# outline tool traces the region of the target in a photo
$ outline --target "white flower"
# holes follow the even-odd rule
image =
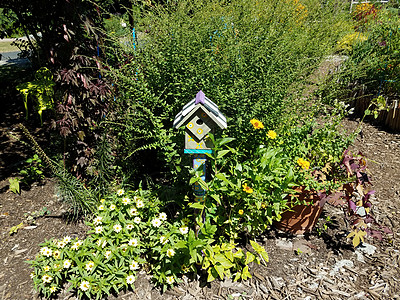
[[[121,26],[124,28],[128,26],[127,25],[125,22],[121,22]]]
[[[131,230],[134,228],[133,224],[127,224],[126,227],[126,229]]]
[[[136,207],[139,208],[143,208],[144,206],[144,202],[143,201],[139,199],[136,204]]]
[[[106,246],[107,242],[108,241],[104,240],[101,247],[104,248]]]
[[[163,212],[159,214],[159,219],[163,221],[167,220],[167,214]]]
[[[35,273],[33,272],[30,273],[30,277],[32,280],[35,276]]]
[[[85,267],[87,271],[92,271],[94,267],[94,265],[95,265],[93,261],[89,261],[85,266]]]
[[[155,227],[160,227],[162,223],[162,221],[161,220],[156,218],[157,219],[153,219],[152,221],[152,225]]]
[[[52,255],[52,251],[51,249],[47,247],[43,247],[42,249],[41,247],[40,253],[45,256],[50,257]]]
[[[69,260],[65,260],[63,263],[63,267],[67,269],[71,266],[71,261]]]
[[[78,240],[79,241],[75,242],[71,248],[71,249],[76,250],[78,250],[79,246],[83,245],[82,244],[82,241]]]
[[[180,228],[179,229],[182,234],[187,234],[189,230],[189,228],[185,226]]]
[[[98,210],[102,210],[101,211],[105,209],[103,208],[105,208],[103,204],[101,204],[98,208]]]
[[[82,281],[79,287],[82,291],[87,291],[90,287],[90,283],[87,281]]]
[[[120,224],[116,224],[113,226],[113,230],[117,233],[118,233],[122,230],[122,226]]]
[[[128,245],[130,246],[134,246],[135,248],[138,244],[138,240],[134,238],[130,240],[129,239]]]
[[[170,258],[174,256],[175,255],[175,251],[172,249],[168,249],[166,255]]]
[[[116,206],[115,204],[111,204],[109,208],[111,212],[112,211],[115,210]]]
[[[104,219],[100,216],[97,216],[93,221],[93,223],[94,225],[98,225],[102,224],[102,219]]]
[[[102,232],[103,228],[102,226],[98,226],[95,228],[95,232],[96,234],[100,234]]]
[[[69,244],[67,243],[71,242],[71,238],[69,236],[65,236],[63,240],[65,244]]]
[[[106,259],[109,259],[111,257],[112,251],[108,250],[109,251],[106,251],[104,255]]]
[[[130,204],[130,199],[128,197],[124,197],[123,199],[122,197],[122,202],[125,206],[126,205]]]
[[[133,216],[137,215],[137,210],[134,206],[132,209],[131,207],[130,214]]]
[[[64,248],[66,244],[64,241],[65,240],[60,240],[59,242],[58,240],[57,247],[60,248]]]
[[[44,272],[48,272],[50,270],[50,266],[45,266],[43,269]]]
[[[131,275],[130,275],[126,277],[126,280],[127,284],[133,284],[135,280],[135,276]]]
[[[130,270],[135,270],[139,269],[139,263],[133,260],[130,265]]]
[[[124,194],[124,190],[123,189],[119,189],[117,192],[118,197],[119,196],[122,196]]]
[[[53,278],[47,274],[44,274],[42,277],[42,281],[45,283],[49,283],[51,282]]]
[[[160,242],[163,244],[167,243],[168,239],[167,240],[166,236],[161,236],[160,238]]]
[[[166,278],[166,282],[169,284],[173,284],[175,281],[174,277],[172,276],[167,276]]]
[[[134,223],[139,224],[141,222],[141,218],[139,217],[135,217],[133,221]]]
[[[51,288],[50,286],[50,292],[53,293],[56,291],[56,286],[52,286]]]

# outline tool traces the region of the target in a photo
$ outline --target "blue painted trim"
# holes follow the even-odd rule
[[[184,153],[189,154],[197,154],[212,153],[212,150],[210,149],[184,149]]]

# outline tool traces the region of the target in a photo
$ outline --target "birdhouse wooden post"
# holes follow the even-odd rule
[[[208,134],[213,132],[215,128],[227,129],[227,124],[225,116],[220,112],[216,104],[206,97],[202,91],[199,91],[196,95],[196,97],[186,104],[183,108],[176,116],[173,123],[173,128],[180,128],[181,126],[185,126],[185,146],[184,153],[192,154],[193,160],[193,167],[196,171],[202,169],[202,174],[201,179],[205,182],[206,174],[206,153],[212,153],[213,144]],[[197,182],[194,187],[195,201],[202,201],[204,198],[205,192]]]

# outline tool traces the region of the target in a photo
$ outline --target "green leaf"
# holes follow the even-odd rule
[[[208,271],[208,275],[207,282],[211,282],[215,280],[218,274],[214,274],[215,272],[214,268],[209,268]]]
[[[256,242],[252,240],[250,240],[250,243],[253,248],[256,252],[262,254],[260,253],[266,252],[265,248],[261,246]]]
[[[245,264],[248,265],[249,263],[254,261],[255,257],[255,255],[248,251],[247,253],[246,251],[246,257]]]
[[[195,183],[200,180],[200,177],[192,177],[190,180],[189,185],[193,185]]]
[[[226,178],[224,174],[220,173],[218,173],[214,176],[217,178],[225,182],[231,186],[234,187],[234,185],[231,181]]]
[[[11,235],[18,232],[19,229],[23,227],[23,226],[24,225],[22,221],[21,223],[17,225],[12,227],[9,232],[9,235]]]
[[[219,159],[226,155],[226,154],[230,152],[230,150],[220,150],[222,151],[218,151],[217,155],[217,159]]]
[[[194,209],[198,209],[202,210],[204,208],[204,204],[197,202],[189,204],[189,207]]]
[[[215,260],[221,264],[224,268],[228,269],[234,266],[226,257],[224,254],[220,253],[215,255]]]
[[[235,282],[239,280],[241,276],[241,273],[239,272],[237,272],[234,278],[234,282]]]
[[[14,193],[16,194],[17,192],[19,195],[20,191],[20,187],[19,182],[20,182],[19,178],[10,178],[9,180],[10,186],[9,184],[9,189]]]
[[[221,201],[219,195],[215,194],[211,194],[210,197],[214,199],[217,203],[221,205]]]
[[[221,279],[222,281],[224,277],[224,267],[221,265],[218,264],[214,266],[214,267]]]
[[[243,269],[242,272],[241,277],[243,280],[247,280],[247,279],[252,277],[250,273],[249,272],[247,264]]]
[[[231,141],[235,140],[235,138],[226,137],[224,138],[223,139],[218,141],[219,146],[221,146],[228,143],[233,142]]]

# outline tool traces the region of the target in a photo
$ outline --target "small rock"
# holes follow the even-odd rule
[[[22,249],[20,250],[15,250],[15,254],[17,255],[22,253],[28,250],[29,249]]]
[[[277,241],[276,239],[276,246],[281,249],[283,250],[292,251],[293,247],[293,243],[290,241],[282,240],[278,239]]]
[[[285,284],[285,282],[282,277],[277,277],[271,276],[273,277],[270,277],[271,282],[274,288],[278,290],[280,290]]]
[[[332,271],[328,274],[331,276],[333,276],[340,270],[345,266],[352,268],[354,265],[354,263],[350,260],[345,260],[345,259],[337,262],[332,269]]]
[[[359,250],[369,255],[373,255],[375,253],[376,247],[372,245],[365,243],[364,243],[358,247]]]
[[[311,254],[312,252],[311,248],[306,244],[307,242],[303,240],[298,240],[294,242],[293,247],[294,250],[299,252],[298,254],[304,253],[305,254]]]
[[[354,253],[357,255],[357,260],[360,262],[365,263],[364,257],[362,253],[360,251],[356,250],[355,251]]]

